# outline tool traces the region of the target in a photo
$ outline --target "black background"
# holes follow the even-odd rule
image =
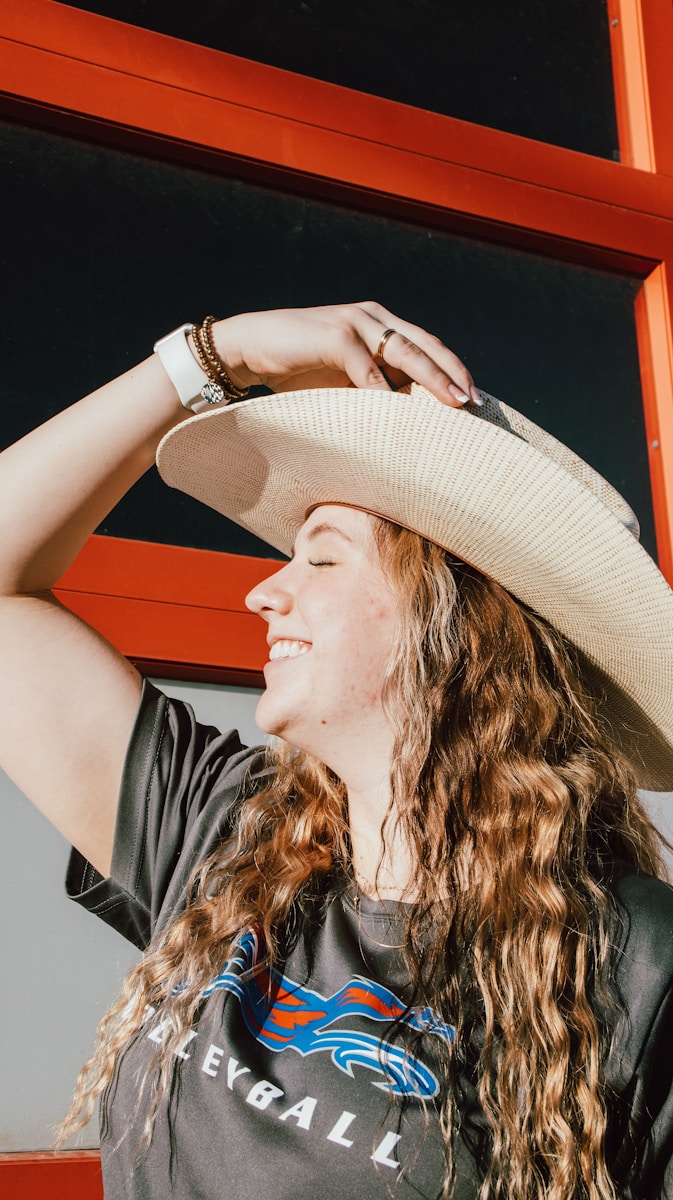
[[[654,535],[633,312],[637,281],[342,208],[18,126],[0,125],[4,235],[1,249],[3,366],[0,393],[3,444],[149,354],[155,339],[184,321],[260,308],[377,298],[394,311],[440,335],[468,364],[480,386],[518,407],[573,447],[620,489],[641,517],[644,545],[654,553]],[[269,548],[196,503],[165,488],[152,471],[109,517],[103,531],[114,535],[207,548],[269,555]]]
[[[618,158],[610,51],[610,35],[605,0],[415,0],[201,0],[196,4],[174,0],[87,0],[76,7],[240,56],[483,125],[606,158]]]

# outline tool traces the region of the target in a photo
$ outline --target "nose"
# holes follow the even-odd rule
[[[253,587],[245,598],[245,605],[252,612],[268,621],[273,613],[287,613],[292,607],[292,596],[286,581],[286,573],[290,563],[284,566]]]

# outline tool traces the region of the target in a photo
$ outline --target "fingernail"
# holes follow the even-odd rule
[[[470,396],[472,401],[475,405],[482,408],[485,402],[478,389],[474,385],[470,385]]]
[[[457,387],[452,384],[448,385],[448,389],[451,394],[459,403],[464,405],[469,401],[470,397],[463,392]]]

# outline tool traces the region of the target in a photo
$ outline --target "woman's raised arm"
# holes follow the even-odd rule
[[[109,869],[120,775],[140,689],[139,674],[113,647],[56,601],[51,590],[91,533],[135,481],[152,465],[159,440],[172,426],[189,416],[157,354],[61,413],[0,455],[0,655],[3,685],[0,701],[0,764],[55,825],[104,874]],[[374,358],[384,331],[395,330],[385,343],[386,368],[396,380],[404,375],[426,385],[446,404],[463,403],[473,381],[461,362],[436,339],[373,303],[314,309],[244,314],[213,325],[214,344],[239,388],[260,382],[277,391],[333,385],[388,386]]]
[[[156,446],[163,433],[187,415],[156,355],[47,422],[0,455],[0,656],[3,684],[0,696],[0,764],[66,837],[104,873],[109,867],[121,767],[138,700],[141,679],[129,663],[97,634],[57,602],[50,591],[88,537],[115,504],[152,463]]]

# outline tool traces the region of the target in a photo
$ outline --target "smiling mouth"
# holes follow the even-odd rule
[[[310,644],[300,640],[288,640],[284,639],[275,642],[269,649],[269,660],[274,661],[291,658],[295,658],[307,653],[310,649]]]

